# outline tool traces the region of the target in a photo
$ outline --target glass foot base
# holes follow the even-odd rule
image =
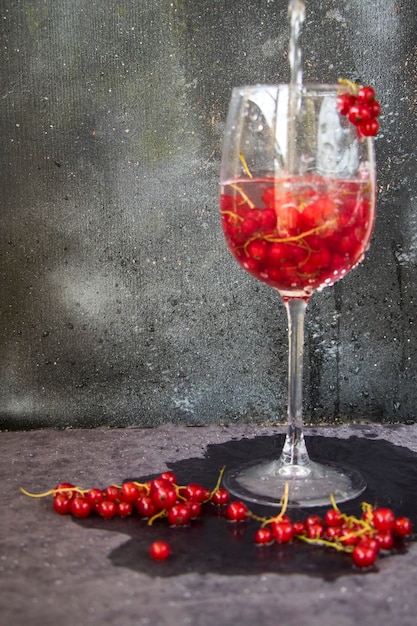
[[[330,493],[336,502],[340,503],[353,499],[361,494],[366,489],[366,483],[360,473],[349,468],[328,463],[321,463],[310,461],[309,468],[293,468],[289,466],[283,466],[279,460],[257,460],[257,461],[225,472],[223,481],[226,488],[235,496],[246,501],[262,505],[280,507],[286,483],[288,483],[289,493],[288,507],[296,508],[315,507],[330,505]]]

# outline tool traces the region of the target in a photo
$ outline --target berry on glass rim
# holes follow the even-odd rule
[[[381,109],[380,105],[376,98],[375,90],[370,86],[360,86],[346,79],[339,79],[339,83],[348,91],[341,92],[337,97],[336,103],[339,113],[344,116],[356,127],[359,138],[376,136],[379,130],[379,124],[376,118],[380,115]]]

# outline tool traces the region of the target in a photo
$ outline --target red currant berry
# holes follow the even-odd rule
[[[169,482],[169,487],[160,487],[152,491],[151,498],[157,508],[161,509],[169,509],[177,500],[177,495],[175,490]]]
[[[306,518],[305,523],[306,526],[319,524],[321,525],[323,524],[323,520],[322,519],[319,515],[315,514],[311,514]]]
[[[386,530],[384,531],[380,531],[375,537],[379,544],[380,549],[385,551],[389,551],[393,548],[394,544],[394,540],[392,532],[390,530]]]
[[[262,527],[262,528],[257,529],[254,536],[254,540],[255,544],[259,545],[263,545],[271,543],[273,539],[273,534],[270,528],[266,527]]]
[[[338,96],[336,101],[336,105],[339,111],[343,115],[347,115],[351,107],[355,104],[356,100],[352,94],[347,93],[343,93]]]
[[[149,518],[155,515],[161,509],[156,506],[151,496],[143,496],[136,501],[135,504],[136,509],[140,515],[144,518]]]
[[[96,488],[92,488],[94,489],[90,489],[86,494],[86,497],[92,506],[94,507],[104,500],[104,495],[101,489]]]
[[[177,477],[175,473],[171,471],[167,471],[162,473],[161,472],[160,478],[163,478],[161,479],[166,480],[172,484],[177,484]]]
[[[188,500],[195,500],[199,502],[204,502],[207,498],[207,491],[201,484],[197,483],[190,483],[181,489],[181,496]]]
[[[127,482],[122,485],[121,490],[121,499],[128,502],[135,502],[142,494],[143,496],[141,487],[134,482]]]
[[[63,493],[59,493],[54,496],[53,501],[53,508],[58,514],[63,515],[70,513],[71,507],[71,500],[68,496]]]
[[[71,499],[70,509],[72,514],[76,517],[81,518],[85,518],[89,516],[91,512],[92,506],[86,497],[80,497]]]
[[[326,528],[325,535],[327,539],[332,540],[336,539],[337,538],[342,534],[342,530],[341,527],[334,526],[330,526]]]
[[[120,499],[120,494],[121,496],[120,490],[117,486],[113,485],[109,485],[104,491],[104,495],[107,500],[114,501]]]
[[[353,528],[344,527],[339,530],[338,539],[342,545],[347,546],[353,546],[359,543],[361,537],[356,533]]]
[[[174,504],[168,511],[168,519],[169,523],[173,526],[184,526],[188,524],[190,520],[191,516],[191,512],[190,507],[186,502],[182,503]]]
[[[352,552],[352,560],[355,565],[360,568],[366,568],[370,567],[374,564],[378,554],[378,550],[368,543],[366,539],[359,542],[354,548]]]
[[[236,522],[246,520],[248,512],[247,506],[243,502],[239,501],[234,501],[227,506],[226,513],[226,518],[230,521]]]
[[[201,503],[194,500],[188,500],[186,503],[190,509],[191,519],[195,519],[199,517],[201,513]]]
[[[172,483],[171,481],[167,479],[162,477],[159,477],[149,482],[151,483],[149,483],[150,492],[151,494],[156,491],[161,487],[166,488],[172,488]]]
[[[74,490],[75,486],[71,483],[67,482],[64,482],[59,484],[55,487],[55,491],[63,495],[65,495],[69,498],[72,498],[76,492]]]
[[[314,523],[306,525],[306,534],[308,538],[313,539],[319,539],[323,537],[325,533],[325,528],[323,524],[319,523]]]
[[[358,101],[365,103],[370,103],[374,101],[375,101],[376,95],[375,90],[370,86],[362,86],[364,87],[360,87],[356,95]]]
[[[264,240],[252,240],[246,247],[246,252],[249,257],[258,261],[263,261],[266,257],[268,249],[268,243]]]
[[[300,535],[304,533],[306,528],[305,523],[302,521],[297,521],[293,523],[293,526],[294,536]]]
[[[117,510],[117,514],[122,518],[125,518],[132,514],[133,509],[133,505],[132,502],[125,501],[121,501],[121,502],[116,503]]]
[[[387,508],[378,508],[373,511],[372,523],[375,528],[380,531],[388,531],[392,529],[395,521],[395,517],[394,513],[391,509]]]
[[[375,118],[371,118],[362,122],[358,124],[358,130],[363,136],[368,137],[376,136],[379,130],[379,123]]]
[[[96,506],[96,510],[99,515],[105,519],[112,519],[117,513],[117,503],[113,500],[104,500]]]
[[[407,517],[399,517],[396,518],[392,529],[394,534],[399,537],[405,537],[411,535],[413,527],[411,520]]]
[[[325,513],[324,517],[324,521],[327,526],[332,527],[340,527],[342,526],[344,522],[342,514],[339,509],[330,509]]]
[[[223,505],[228,504],[230,500],[230,495],[229,493],[226,489],[222,488],[217,489],[212,495],[211,499],[214,504],[219,505]]]
[[[155,541],[150,545],[149,552],[151,557],[156,560],[164,560],[169,557],[171,553],[171,549],[168,543],[163,541]]]
[[[288,521],[273,521],[270,525],[273,536],[276,542],[281,544],[289,542],[293,537],[294,533],[293,524]]]
[[[351,107],[348,113],[348,118],[351,123],[357,126],[361,124],[366,121],[371,119],[371,115],[368,107],[363,104],[356,104]]]
[[[375,100],[375,101],[369,104],[368,107],[370,111],[372,117],[377,117],[380,115],[381,111],[381,107],[379,102]]]

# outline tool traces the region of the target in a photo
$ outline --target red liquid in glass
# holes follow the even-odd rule
[[[223,231],[230,251],[243,268],[257,278],[280,291],[283,295],[299,297],[309,296],[315,290],[334,283],[361,261],[369,244],[374,220],[374,201],[370,179],[343,180],[312,176],[285,178],[257,178],[234,181],[222,186],[220,201]]]

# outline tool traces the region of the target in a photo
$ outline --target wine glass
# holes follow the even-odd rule
[[[375,211],[375,164],[372,139],[358,136],[357,129],[338,110],[337,97],[346,87],[328,84],[298,86],[281,84],[245,86],[233,89],[226,125],[221,167],[220,206],[223,231],[229,250],[240,265],[253,276],[278,291],[285,305],[288,317],[289,353],[288,386],[288,427],[284,445],[278,458],[256,459],[241,467],[228,469],[224,478],[225,486],[235,495],[254,503],[279,506],[285,488],[289,496],[288,506],[298,507],[321,506],[329,503],[331,494],[337,503],[359,496],[366,487],[365,480],[356,469],[310,460],[303,433],[302,412],[303,343],[305,310],[312,294],[342,278],[363,259],[372,234]]]

